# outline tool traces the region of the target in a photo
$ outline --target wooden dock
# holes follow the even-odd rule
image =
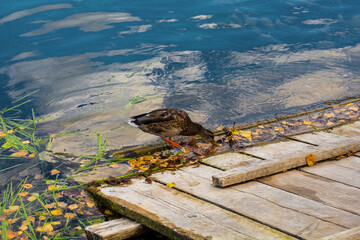
[[[127,217],[172,239],[360,239],[360,153],[337,160],[320,161],[360,150],[360,122],[335,128],[332,132],[320,132],[297,135],[288,140],[255,147],[247,148],[243,153],[229,152],[203,159],[201,164],[182,168],[173,172],[168,171],[153,174],[151,184],[143,178],[133,179],[131,184],[124,186],[107,186],[88,188],[102,204]],[[306,166],[306,157],[313,153],[317,162],[313,167]]]

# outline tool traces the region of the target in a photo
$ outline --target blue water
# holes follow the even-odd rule
[[[324,102],[358,95],[360,82],[360,0],[314,0],[282,1],[238,0],[164,1],[158,0],[116,1],[112,0],[94,1],[21,1],[1,0],[0,5],[0,109],[11,105],[12,101],[33,91],[38,91],[31,96],[33,102],[22,107],[22,115],[27,116],[33,107],[38,116],[49,116],[47,131],[55,132],[76,121],[81,121],[81,127],[93,127],[102,125],[105,130],[108,124],[120,128],[130,115],[161,107],[176,107],[184,109],[194,118],[212,129],[221,124],[239,123],[291,112],[320,105]],[[120,131],[114,136],[108,136],[125,145],[132,140]],[[130,100],[137,95],[149,100],[129,106]],[[148,141],[141,138],[135,142]],[[140,131],[135,134],[143,137]]]

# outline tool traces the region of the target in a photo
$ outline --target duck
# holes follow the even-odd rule
[[[176,108],[161,108],[149,112],[134,116],[130,117],[128,124],[132,126],[137,127],[144,132],[148,133],[162,137],[163,141],[172,145],[172,147],[182,148],[182,146],[171,139],[172,137],[180,135],[185,136],[192,136],[199,135],[205,141],[213,144],[213,146],[218,146],[214,139],[214,135],[212,131],[206,129],[200,124],[192,121],[186,112],[180,109]]]

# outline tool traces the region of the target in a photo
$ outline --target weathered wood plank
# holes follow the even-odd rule
[[[360,239],[360,226],[355,228],[347,230],[346,230],[342,232],[331,235],[320,239],[321,240],[355,240]]]
[[[262,161],[261,159],[252,157],[249,156],[244,154],[232,152],[228,152],[226,153],[220,154],[201,159],[201,162],[211,166],[213,166],[220,169],[226,170],[237,167],[242,166],[250,165],[258,163]]]
[[[360,122],[358,121],[356,122],[342,126],[334,128],[335,129],[331,130],[331,133],[347,137],[356,137],[360,136]]]
[[[346,185],[315,175],[295,170],[288,172],[260,179],[258,180],[266,184],[280,188],[285,190],[334,207],[359,215],[360,215],[360,189]]]
[[[134,179],[132,184],[125,187],[104,187],[93,193],[98,197],[103,200],[112,202],[107,202],[109,206],[124,215],[173,239],[247,239],[251,238],[274,239],[289,239],[290,237],[280,232],[246,218],[214,205],[165,186],[156,182],[147,185],[142,177],[141,179]]]
[[[360,170],[358,170],[344,166],[341,165],[341,162],[345,160],[345,159],[342,160],[325,162],[314,165],[316,166],[311,167],[307,167],[301,168],[301,170],[310,173],[343,183],[346,184],[356,187],[360,188]],[[358,163],[357,167],[359,167],[360,169],[360,157]],[[352,161],[353,165],[355,166],[357,162],[356,161]],[[348,162],[352,160],[347,159],[347,163]]]
[[[120,240],[129,238],[137,236],[145,233],[148,229],[142,225],[129,219],[124,218],[117,219],[86,227],[85,232],[88,240]]]
[[[350,138],[338,135],[322,132],[318,132],[314,133],[298,135],[295,138],[302,141],[320,145],[316,146],[294,141],[281,142],[258,147],[250,148],[244,152],[266,159],[252,165],[246,165],[231,169],[214,176],[213,177],[213,183],[217,186],[223,187],[265,176],[280,172],[301,166],[306,165],[305,157],[310,153],[315,155],[317,161],[321,161],[333,157],[342,155],[354,150],[360,150],[360,138]]]
[[[324,236],[344,230],[345,227],[349,228],[357,225],[360,221],[360,216],[355,215],[287,192],[266,185],[258,182],[251,182],[223,189],[211,186],[210,176],[219,170],[203,165],[199,167],[187,167],[173,173],[167,172],[152,175],[159,181],[165,184],[171,182],[176,184],[175,188],[211,202],[217,205],[251,218],[277,229],[305,238],[315,238]],[[274,190],[273,197],[279,195],[283,199],[274,200],[268,199],[272,194],[272,190]],[[268,191],[268,194],[257,194],[263,190]],[[252,190],[255,187],[257,191]]]
[[[360,157],[356,156],[345,157],[347,158],[342,158],[341,160],[337,161],[333,161],[334,164],[349,168],[354,169],[358,171],[360,171]]]

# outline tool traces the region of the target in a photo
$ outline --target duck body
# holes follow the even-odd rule
[[[200,135],[204,141],[210,142],[214,143],[214,136],[212,132],[202,127],[200,124],[193,122],[187,114],[187,113],[182,110],[175,108],[162,108],[146,113],[131,117],[128,123],[133,126],[137,127],[143,131],[154,135],[161,136],[163,139],[168,136],[171,140],[171,137],[179,135],[188,136]]]

